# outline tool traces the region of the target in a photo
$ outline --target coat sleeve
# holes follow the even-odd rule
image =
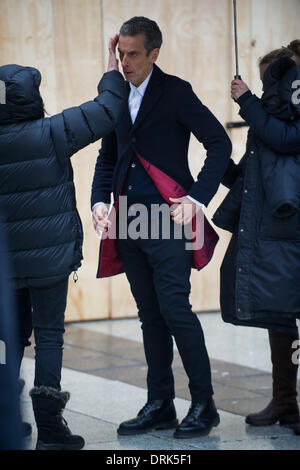
[[[207,155],[203,167],[198,175],[197,180],[189,190],[188,195],[207,206],[217,190],[227,167],[232,149],[231,142],[226,132],[221,124],[206,106],[203,105],[193,91],[191,85],[184,81],[178,94],[177,101],[179,105],[178,110],[178,117],[180,122],[195,135],[195,136],[203,145],[207,152]]]
[[[87,102],[77,107],[73,107],[66,110],[61,113],[50,118],[51,126],[51,133],[57,155],[62,163],[65,163],[67,157],[70,157],[81,149],[107,135],[114,129],[120,117],[126,95],[125,83],[121,73],[114,71],[105,73],[98,86],[98,96],[92,101]]]
[[[240,112],[241,117],[246,121],[257,136],[262,140],[265,145],[282,154],[298,154],[300,151],[300,118],[292,122],[287,122],[280,120],[266,112],[260,99],[254,95],[251,95],[244,103],[241,107]]]
[[[114,131],[102,140],[102,145],[97,159],[92,186],[91,207],[98,202],[110,203],[111,199],[113,175],[115,166],[117,159],[117,139]]]
[[[221,182],[225,186],[230,189],[234,184],[241,171],[239,165],[235,163],[232,159],[230,159],[226,170]]]

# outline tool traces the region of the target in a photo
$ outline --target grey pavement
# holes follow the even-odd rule
[[[225,360],[226,367],[221,374],[218,370],[213,372],[217,386],[228,385],[226,399],[222,400],[219,389],[217,402],[221,420],[220,425],[212,430],[209,436],[185,440],[174,439],[172,430],[155,431],[139,436],[130,437],[117,435],[116,430],[120,422],[134,417],[146,401],[146,390],[141,377],[135,386],[134,376],[128,381],[123,369],[119,380],[120,369],[110,360],[108,366],[96,370],[86,369],[86,364],[81,360],[77,368],[75,359],[66,359],[65,365],[70,360],[70,367],[64,366],[62,374],[62,390],[71,391],[71,398],[67,405],[64,415],[73,433],[82,435],[86,442],[85,450],[187,450],[300,450],[300,437],[295,436],[292,430],[278,425],[257,428],[245,425],[245,414],[247,409],[259,394],[259,403],[268,403],[270,388],[257,381],[261,376],[270,380],[271,365],[266,331],[257,329],[233,327],[222,322],[219,313],[198,314],[205,333],[207,347],[212,361],[220,365]],[[83,356],[91,358],[93,365],[97,357],[94,349],[87,351],[86,334],[92,333],[93,349],[98,335],[100,344],[105,339],[107,348],[115,340],[131,341],[133,346],[131,351],[130,368],[137,347],[141,346],[141,334],[138,319],[129,319],[74,324],[67,327],[66,342],[72,353],[72,357],[78,358],[78,351],[82,351]],[[36,441],[36,432],[30,398],[28,393],[33,384],[34,368],[34,357],[24,357],[21,375],[27,382],[22,395],[23,418],[33,424],[33,435],[26,440],[26,449],[34,449]],[[185,391],[186,398],[176,397],[175,404],[179,420],[183,419],[189,407],[188,395]],[[239,400],[244,404],[237,407],[238,412],[228,412]],[[242,390],[247,395],[236,399],[237,390]],[[112,378],[106,378],[109,369]],[[249,370],[254,370],[256,374],[249,374]],[[76,347],[73,352],[72,346],[76,341]],[[83,366],[84,370],[75,370]],[[141,359],[136,359],[139,366]],[[256,381],[252,383],[252,375]]]

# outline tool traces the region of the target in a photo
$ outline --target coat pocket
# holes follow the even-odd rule
[[[285,217],[278,217],[271,214],[271,209],[267,203],[265,202],[263,209],[261,222],[260,227],[260,238],[264,240],[300,240],[300,213],[299,209],[296,213]]]

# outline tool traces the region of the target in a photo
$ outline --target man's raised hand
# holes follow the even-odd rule
[[[119,70],[118,64],[118,60],[116,57],[116,47],[118,43],[119,39],[119,35],[117,34],[112,38],[110,38],[109,43],[109,51],[108,68],[107,72],[114,70],[120,71]]]

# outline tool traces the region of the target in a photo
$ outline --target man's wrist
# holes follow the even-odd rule
[[[205,208],[205,205],[202,203],[198,201],[192,197],[188,195],[186,197],[194,203],[202,208]]]
[[[96,203],[92,206],[92,211],[96,208],[94,207],[98,207],[97,206],[102,204],[103,206],[103,204],[108,207],[110,205],[106,203],[105,203],[101,201]]]

